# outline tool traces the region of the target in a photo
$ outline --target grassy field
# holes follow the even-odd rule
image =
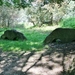
[[[26,41],[16,41],[4,40],[0,40],[0,48],[6,51],[11,51],[9,50],[18,51],[16,50],[20,51],[18,50],[24,50],[28,51],[29,49],[29,51],[34,50],[42,50],[44,46],[43,45],[43,41],[45,38],[50,32],[51,31],[57,27],[40,27],[42,28],[37,27],[37,28],[28,29],[24,28],[13,28],[21,32],[25,35],[28,40]],[[1,28],[0,31],[0,36],[3,34],[6,29]]]

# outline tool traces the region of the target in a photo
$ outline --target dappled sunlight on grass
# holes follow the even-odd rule
[[[39,50],[43,48],[43,46],[41,42],[36,42],[24,41],[14,41],[4,40],[0,40],[3,42],[0,42],[0,47],[4,50],[15,50],[13,51],[18,50],[27,50],[25,51],[30,50]]]
[[[39,45],[39,43],[37,42],[29,42],[31,43],[26,43],[32,46],[33,45]]]
[[[22,32],[27,39],[27,41],[18,41],[4,40],[0,40],[0,48],[2,48],[2,49],[7,51],[10,50],[27,50],[25,51],[30,50],[42,50],[43,48],[43,42],[45,38],[50,32],[51,31],[56,28],[58,28],[56,26],[52,27],[46,26],[48,27],[42,27],[30,28],[32,29],[28,28],[30,29],[20,28],[10,28],[11,29],[16,29],[18,31]],[[4,34],[2,33],[7,29],[3,29],[1,33],[0,31],[0,35]],[[8,28],[8,29],[9,29],[9,28]]]
[[[46,26],[33,28],[35,30],[47,31],[50,31],[55,29],[59,27],[61,27],[56,25],[54,26]]]

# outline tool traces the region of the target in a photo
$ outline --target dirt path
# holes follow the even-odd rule
[[[75,43],[72,43],[68,44],[51,44],[49,45],[49,49],[44,49],[43,51],[37,52],[34,51],[30,52],[21,51],[17,52],[13,53],[15,52],[2,52],[4,51],[0,50],[0,75],[65,75],[65,71],[67,71],[72,62],[72,61],[75,56]]]

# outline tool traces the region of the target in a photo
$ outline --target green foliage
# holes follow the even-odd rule
[[[75,28],[75,18],[69,18],[64,20],[63,20],[61,24],[62,27],[69,28]]]
[[[30,5],[28,4],[30,3],[21,3],[16,6],[19,8],[24,8]]]
[[[13,0],[13,3],[18,4],[20,3],[20,0]]]
[[[30,3],[34,0],[25,1],[27,0],[11,0],[11,2],[8,0],[2,1],[4,0],[0,0],[0,6],[4,5],[3,4],[9,7],[10,5],[14,5],[14,7],[23,8],[24,8],[30,5]]]
[[[0,5],[3,5],[3,0],[0,0]]]
[[[10,0],[12,1],[8,0],[0,0],[0,5],[6,4],[4,5],[9,6],[13,4],[15,5],[13,6],[19,7],[20,9],[20,7],[24,8],[32,4],[30,3],[36,0]],[[64,0],[44,0],[44,4],[47,4],[51,2],[54,3],[59,3],[59,4]]]
[[[6,4],[5,2],[6,6],[10,7],[12,5],[10,3],[6,2]]]
[[[60,3],[64,1],[62,0],[47,0],[50,2],[55,2],[60,4]]]
[[[25,51],[31,50],[29,51],[34,50],[42,50],[43,48],[43,44],[42,43],[45,38],[49,33],[47,32],[42,31],[42,30],[28,29],[19,28],[15,28],[16,30],[21,32],[26,36],[28,40],[26,41],[16,41],[4,40],[0,40],[0,48],[1,48],[6,51],[11,50],[15,51],[16,50],[27,50]],[[1,36],[5,30],[6,29],[2,29],[0,33]]]

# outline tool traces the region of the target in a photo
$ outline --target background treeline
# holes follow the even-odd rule
[[[6,0],[1,0],[0,3],[0,27],[12,27],[17,26],[24,27],[37,26],[41,27],[40,26],[46,25],[50,26],[51,25],[62,25],[64,24],[65,26],[70,25],[71,27],[71,23],[74,28],[74,20],[73,22],[74,19],[75,21],[75,1],[73,0],[12,0],[4,1]],[[70,19],[71,20],[66,21],[68,19]],[[73,20],[72,20],[71,19],[73,19]]]

